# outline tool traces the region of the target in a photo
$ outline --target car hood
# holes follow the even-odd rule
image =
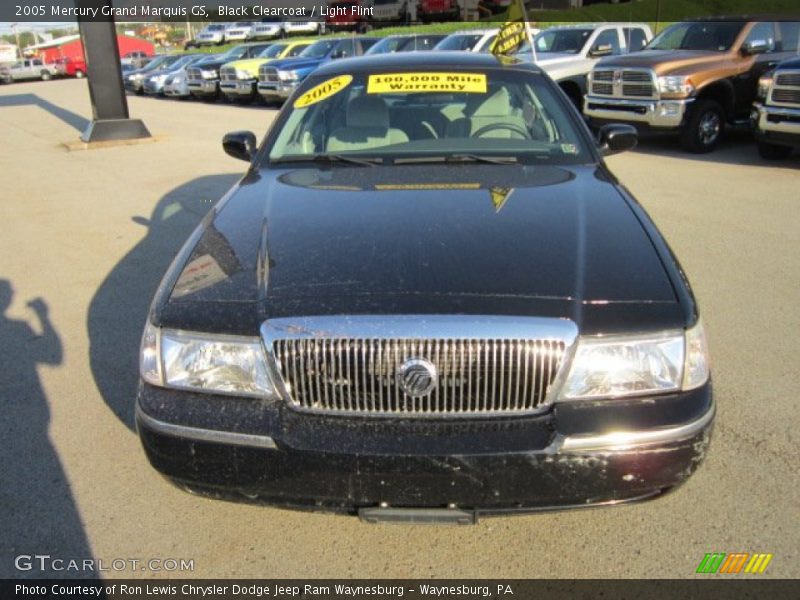
[[[325,61],[326,57],[312,59],[300,57],[292,57],[294,58],[289,58],[272,61],[269,66],[282,70],[288,70],[308,68],[315,68]]]
[[[226,63],[222,66],[236,69],[240,69],[248,71],[257,71],[260,66],[270,61],[272,59],[262,58],[252,58],[248,59],[242,59]]]
[[[651,238],[619,188],[595,167],[468,165],[443,166],[339,167],[324,169],[260,170],[241,181],[204,230],[189,242],[185,262],[174,270],[170,298],[158,315],[162,325],[190,329],[253,333],[264,318],[306,315],[371,313],[420,314],[451,313],[535,315],[574,319],[584,331],[612,331],[616,328],[683,327],[683,317],[672,284]]]
[[[645,50],[626,55],[608,57],[600,61],[595,68],[602,68],[606,66],[612,66],[654,69],[657,74],[663,74],[686,68],[695,68],[722,62],[729,62],[729,57],[726,53],[710,51],[666,50]]]
[[[791,69],[795,69],[800,68],[800,56],[792,58],[779,63],[777,68],[784,69],[782,68]]]

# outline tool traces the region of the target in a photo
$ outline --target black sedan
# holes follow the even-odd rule
[[[473,522],[479,514],[614,504],[655,497],[685,481],[705,457],[714,415],[705,338],[695,301],[679,264],[645,211],[605,166],[602,156],[633,147],[637,134],[627,125],[605,125],[596,140],[561,90],[537,67],[480,54],[435,52],[385,55],[337,61],[316,70],[289,99],[259,147],[252,132],[230,133],[222,143],[227,153],[250,162],[246,174],[208,215],[180,252],[157,291],[143,336],[136,423],[151,465],[185,489],[214,497],[358,514],[366,520]]]

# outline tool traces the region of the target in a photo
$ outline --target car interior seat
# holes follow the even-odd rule
[[[474,95],[468,101],[464,111],[465,116],[450,123],[447,129],[447,138],[470,137],[487,126],[497,124],[499,128],[481,133],[481,137],[526,139],[523,135],[512,130],[499,127],[500,124],[506,124],[516,129],[527,131],[526,123],[520,111],[512,106],[510,96],[506,87],[501,87],[487,97],[483,95]]]
[[[388,106],[382,98],[373,96],[360,96],[349,100],[346,110],[345,126],[335,129],[329,137],[327,144],[327,152],[354,151],[381,147],[409,141],[408,137],[402,130],[390,127],[390,122]]]

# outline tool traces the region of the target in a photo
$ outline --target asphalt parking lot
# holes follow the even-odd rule
[[[225,155],[219,143],[224,132],[247,128],[262,136],[276,110],[131,97],[130,108],[159,138],[159,142],[68,153],[61,144],[75,141],[91,113],[85,80],[0,86],[0,128],[2,132],[0,212],[0,371],[0,577],[35,576],[39,571],[17,572],[13,557],[40,553],[63,558],[194,559],[193,577],[455,577],[459,578],[616,577],[691,577],[706,552],[766,552],[775,554],[765,577],[799,577],[800,457],[796,401],[798,397],[797,336],[800,326],[800,154],[780,164],[761,161],[748,135],[733,135],[712,155],[684,155],[675,139],[645,139],[636,151],[608,159],[613,170],[652,215],[689,275],[709,332],[718,419],[707,461],[684,487],[654,502],[621,507],[483,520],[476,527],[368,526],[353,518],[296,512],[201,499],[177,490],[149,467],[132,426],[138,344],[150,297],[174,253],[208,209],[236,179],[245,165]],[[109,576],[164,576],[168,572],[107,572]]]

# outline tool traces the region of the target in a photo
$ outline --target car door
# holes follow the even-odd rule
[[[746,36],[742,46],[765,44],[766,50],[752,56],[752,66],[735,77],[735,89],[736,93],[735,106],[735,111],[738,116],[749,114],[751,104],[755,101],[757,92],[757,82],[762,75],[773,68],[781,59],[789,56],[790,52],[782,52],[778,45],[776,24],[772,22],[756,22],[751,28]],[[740,60],[749,60],[750,56],[741,56]]]

